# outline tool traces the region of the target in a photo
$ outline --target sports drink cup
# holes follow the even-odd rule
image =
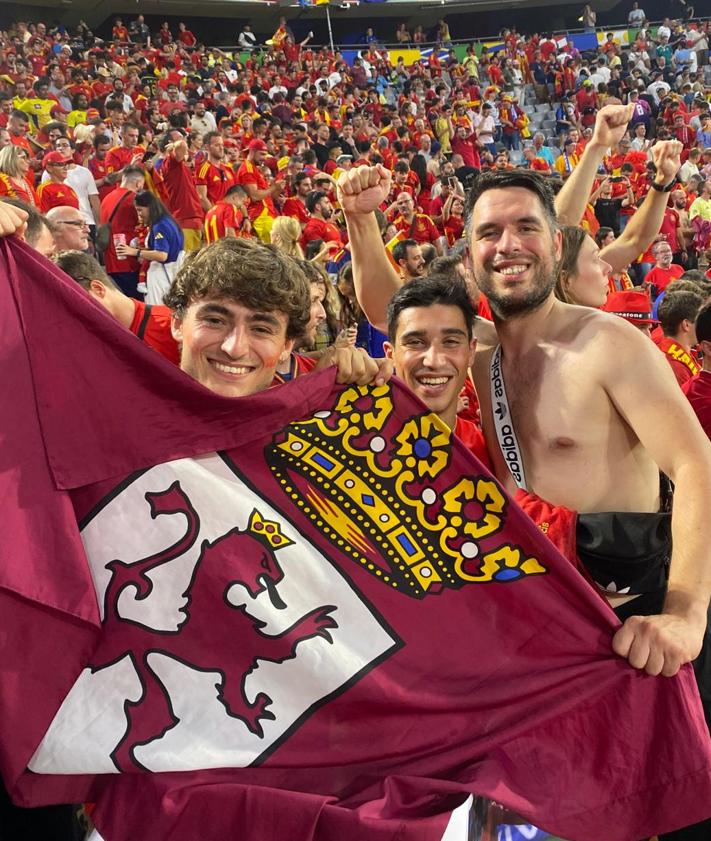
[[[115,251],[119,245],[126,246],[126,235],[121,233],[113,235],[113,243]],[[117,254],[118,259],[127,259],[124,257],[120,257],[119,258]]]

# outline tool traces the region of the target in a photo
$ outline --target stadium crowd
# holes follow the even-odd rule
[[[491,192],[520,189],[551,203],[561,227],[559,259],[537,255],[556,276],[556,300],[618,315],[651,336],[696,408],[707,396],[711,352],[711,77],[708,21],[669,21],[652,28],[636,2],[629,16],[637,32],[629,44],[608,33],[598,48],[580,53],[571,39],[503,30],[501,50],[468,48],[460,61],[443,20],[429,58],[392,64],[370,29],[351,65],[339,52],[295,38],[284,18],[264,45],[245,25],[238,40],[244,58],[205,45],[181,23],[174,34],[167,22],[151,34],[141,15],[127,24],[116,18],[111,42],[99,42],[84,25],[73,33],[21,22],[0,36],[0,196],[27,211],[25,239],[75,279],[127,328],[215,391],[238,395],[224,384],[239,373],[223,355],[220,370],[202,365],[194,345],[200,329],[192,309],[218,272],[250,265],[293,283],[293,257],[311,287],[301,319],[290,315],[277,366],[250,372],[252,391],[336,363],[343,381],[363,383],[387,379],[391,370],[372,359],[393,355],[397,373],[501,479],[507,468],[493,442],[490,399],[468,378],[473,336],[485,347],[497,345],[494,317],[506,352],[505,302],[496,299],[485,241],[507,233],[485,217]],[[620,408],[630,397],[610,398],[617,410],[594,415],[610,426],[623,448],[635,460],[641,440],[676,481],[678,498],[687,499],[689,480],[677,467],[686,456],[703,468],[708,461],[678,400],[651,356],[646,386],[660,376],[659,395],[676,407],[671,414],[690,433],[688,446],[669,454],[658,434]],[[603,507],[604,489],[594,500],[540,481],[541,495],[577,510],[659,510],[658,485],[651,498],[626,485],[639,508],[625,507],[610,486],[611,508]],[[434,352],[436,328],[411,316],[418,307],[458,312],[445,349]],[[645,369],[648,346],[623,332],[628,365]],[[495,269],[513,283],[532,266],[514,255]],[[590,571],[624,621],[620,577],[610,584]],[[657,658],[641,661],[630,645],[617,651],[651,673],[674,669]],[[701,633],[696,617],[682,661],[697,657],[705,627],[705,606]],[[246,286],[220,328],[229,331],[243,316]],[[397,44],[423,43],[424,35],[397,29]],[[427,347],[398,343],[408,325]],[[554,447],[575,449],[578,429]],[[541,235],[518,224],[518,238]],[[572,399],[566,383],[558,393]]]

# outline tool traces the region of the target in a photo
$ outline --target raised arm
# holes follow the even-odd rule
[[[661,192],[655,189],[650,189],[642,204],[629,221],[622,235],[612,243],[601,250],[600,257],[610,264],[615,272],[621,271],[647,249],[660,230],[669,196],[669,192]],[[678,140],[657,142],[652,148],[652,155],[656,168],[654,183],[665,188],[672,183],[680,167],[680,156],[683,146]]]
[[[618,323],[605,325],[598,335],[601,349],[599,353],[602,384],[616,407],[660,469],[670,477],[676,486],[672,521],[673,548],[667,594],[661,615],[629,617],[613,639],[613,649],[633,666],[653,674],[674,675],[682,665],[698,657],[706,624],[711,584],[711,520],[708,516],[708,500],[711,493],[711,445],[678,385],[668,364],[648,339],[633,328]],[[635,359],[635,365],[619,365],[619,358]]]
[[[391,173],[380,164],[375,167],[361,166],[344,173],[339,177],[337,184],[338,201],[343,210],[346,222],[352,259],[354,286],[358,302],[371,324],[386,333],[386,310],[391,297],[402,285],[402,280],[388,259],[380,234],[377,220],[374,212],[389,195],[391,184]]]
[[[608,149],[616,145],[625,133],[634,108],[634,103],[627,106],[617,105],[607,105],[597,113],[593,137],[586,147],[579,161],[555,199],[556,216],[561,224],[577,226],[583,217],[590,193],[601,162]]]

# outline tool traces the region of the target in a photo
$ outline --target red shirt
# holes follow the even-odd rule
[[[124,146],[117,146],[112,148],[106,153],[105,160],[105,165],[107,173],[114,173],[122,170],[133,162],[134,158],[140,159],[145,152],[144,147],[138,146],[131,149]]]
[[[192,47],[196,45],[197,40],[194,34],[190,31],[186,29],[186,30],[179,32],[177,37],[179,42],[188,47]]]
[[[209,244],[227,236],[227,228],[233,228],[238,236],[243,219],[243,214],[231,204],[223,201],[219,201],[208,211],[205,217],[204,227],[205,235],[205,242]]]
[[[326,242],[337,242],[341,244],[342,240],[339,228],[334,223],[314,217],[311,217],[307,223],[303,231],[301,239],[301,245],[304,250],[309,242],[320,239]]]
[[[162,162],[159,168],[160,177],[163,185],[166,203],[170,211],[182,228],[199,230],[202,225],[205,215],[198,196],[193,175],[185,161],[179,161],[170,153]]]
[[[652,268],[646,276],[644,280],[645,284],[653,284],[657,290],[657,294],[665,290],[669,283],[673,280],[681,276],[684,272],[684,268],[676,264],[671,264],[668,269],[656,267]]]
[[[657,345],[665,355],[672,368],[679,385],[682,386],[694,377],[698,375],[701,370],[692,355],[671,338],[663,336]]]
[[[665,236],[666,240],[674,253],[680,250],[678,245],[677,230],[680,222],[678,212],[672,208],[668,207],[664,209],[664,216],[659,233]]]
[[[456,135],[450,139],[450,145],[453,153],[461,155],[466,166],[481,169],[481,164],[479,152],[473,138],[460,138]]]
[[[491,470],[491,466],[483,434],[477,426],[470,420],[457,416],[454,432],[456,437],[471,451],[484,466]]]
[[[68,206],[79,209],[79,203],[78,198],[75,192],[70,186],[65,183],[57,183],[48,181],[39,185],[36,191],[38,202],[38,208],[41,213],[47,213],[52,207]]]
[[[292,353],[290,357],[290,369],[289,373],[285,375],[275,372],[274,378],[271,384],[272,387],[291,381],[297,377],[308,373],[312,371],[317,363],[315,358],[303,356],[297,353]]]
[[[87,166],[96,180],[104,179],[108,172],[105,159],[100,159],[95,155],[89,159]],[[98,187],[99,197],[101,201],[111,192],[115,189],[115,185],[105,183]]]
[[[206,160],[200,167],[197,173],[196,182],[197,186],[206,186],[208,199],[212,205],[223,198],[227,190],[236,183],[235,174],[231,168],[223,164],[216,166]]]
[[[404,232],[407,238],[410,238],[421,244],[427,242],[434,243],[439,239],[440,233],[430,217],[425,214],[415,213],[413,222],[407,222],[403,217],[399,215],[395,218],[393,223],[398,230]]]
[[[460,216],[450,216],[448,220],[444,222],[443,227],[449,246],[452,246],[462,237],[464,228],[464,219]]]
[[[711,438],[711,373],[702,370],[699,375],[690,380],[683,386],[683,390],[690,402],[692,407],[708,437]]]
[[[11,180],[5,173],[0,173],[0,197],[5,196],[12,198],[16,198],[32,206],[37,206],[37,199],[34,190],[31,186],[25,179],[19,178],[15,180]]]
[[[168,307],[160,305],[153,305],[146,319],[146,304],[133,299],[135,311],[133,320],[129,328],[132,333],[140,337],[145,343],[171,362],[178,365],[180,361],[180,354],[178,345],[172,335],[171,328],[172,313]]]
[[[266,190],[269,186],[266,179],[255,165],[248,160],[245,160],[240,167],[236,176],[236,183],[243,185],[248,184],[252,184],[259,190]],[[272,218],[276,218],[278,214],[271,198],[253,201],[250,198],[248,206],[248,213],[250,220],[254,220],[266,211]]]
[[[293,197],[285,200],[282,209],[282,215],[294,217],[301,223],[306,224],[311,218],[303,202],[297,198]]]
[[[125,235],[127,245],[135,235],[138,221],[135,206],[135,196],[131,191],[119,186],[110,192],[108,196],[101,202],[100,213],[100,220],[102,224],[106,223],[120,200],[121,205],[116,212],[111,222],[111,235],[108,247],[104,254],[106,272],[110,273],[117,273],[134,272],[138,271],[138,261],[133,257],[119,259],[116,254],[112,237],[117,234]]]

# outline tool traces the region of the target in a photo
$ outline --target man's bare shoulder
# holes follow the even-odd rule
[[[558,311],[546,339],[555,342],[563,352],[567,349],[576,353],[583,350],[588,354],[601,354],[606,358],[627,347],[633,353],[656,350],[648,337],[624,319],[589,307],[566,305]]]
[[[494,323],[477,315],[474,324],[473,334],[477,341],[477,352],[488,350],[492,350],[498,345],[499,341]]]

